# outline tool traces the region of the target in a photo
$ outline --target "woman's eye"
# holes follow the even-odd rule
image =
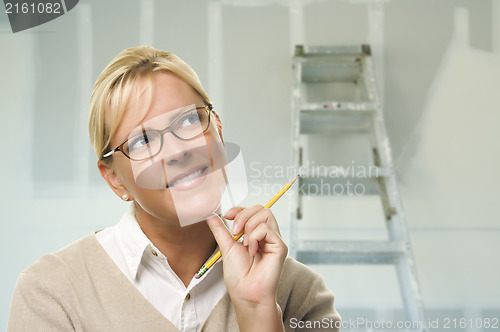
[[[195,112],[188,115],[187,115],[180,119],[179,126],[180,128],[192,126],[200,123],[200,118],[197,112]]]
[[[150,144],[153,139],[150,136],[152,135],[143,134],[145,135],[140,135],[139,137],[132,140],[132,142],[129,142],[129,145],[128,150],[131,151],[138,150],[143,148]]]

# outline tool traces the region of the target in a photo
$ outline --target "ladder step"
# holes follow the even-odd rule
[[[376,110],[380,108],[379,104],[372,102],[352,102],[330,101],[325,102],[307,103],[298,106],[302,114],[306,112],[311,116],[316,115],[346,115],[357,115],[361,113],[365,115],[370,115],[374,114]]]
[[[354,132],[367,133],[370,129],[373,114],[376,114],[376,107],[375,103],[311,103],[300,106],[300,134],[329,134],[343,132]]]
[[[296,253],[298,261],[308,264],[397,264],[401,256],[405,254],[408,249],[404,242],[384,241],[344,241],[322,240],[304,240],[299,242]]]
[[[341,46],[337,45],[323,46],[310,46],[296,45],[296,56],[305,57],[312,57],[333,56],[337,55],[341,56],[350,55],[356,56],[357,55],[371,55],[371,50],[370,46],[366,44],[360,45],[349,45]]]
[[[312,177],[308,177],[301,174],[299,186],[299,194],[303,196],[355,196],[376,195],[380,194],[379,184],[378,183],[377,178],[369,177],[364,178],[358,177]]]
[[[299,168],[301,179],[308,178],[347,178],[355,179],[364,178],[372,178],[387,177],[393,175],[392,169],[387,167],[379,167],[372,165],[350,165],[345,167],[341,166],[311,166],[303,169]]]
[[[303,59],[301,62],[302,66],[301,71],[301,82],[306,84],[315,83],[342,82],[359,84],[361,80],[361,69],[360,62],[350,56],[346,58],[317,58]]]

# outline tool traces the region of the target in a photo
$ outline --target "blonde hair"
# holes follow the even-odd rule
[[[103,160],[103,155],[110,147],[110,141],[122,118],[129,101],[139,82],[146,82],[143,88],[148,94],[151,101],[152,80],[151,79],[154,72],[165,70],[169,71],[177,75],[192,87],[202,98],[207,107],[212,105],[210,98],[203,88],[198,76],[190,66],[173,53],[156,49],[148,46],[139,46],[126,49],[117,55],[104,69],[98,77],[93,88],[90,102],[89,125],[89,131],[91,143],[99,159]],[[215,116],[219,134],[221,134],[221,126],[220,121],[216,113],[212,112]],[[111,123],[106,124],[106,112]]]

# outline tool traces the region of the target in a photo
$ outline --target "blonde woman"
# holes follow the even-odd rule
[[[105,68],[96,81],[92,94],[89,121],[90,139],[98,158],[98,169],[110,188],[120,199],[131,202],[132,207],[116,225],[90,235],[52,254],[43,257],[21,273],[13,296],[7,331],[254,331],[329,330],[336,330],[340,319],[334,307],[334,296],[325,286],[322,277],[287,256],[287,248],[281,237],[276,219],[270,210],[260,206],[231,208],[224,217],[234,221],[231,231],[219,216],[198,211],[213,211],[220,199],[221,181],[215,177],[217,146],[223,146],[221,123],[195,72],[174,54],[149,47],[135,47],[123,51]],[[214,265],[202,278],[196,279],[194,275],[207,259],[220,249],[223,259]],[[245,233],[243,242],[234,241],[231,234]]]

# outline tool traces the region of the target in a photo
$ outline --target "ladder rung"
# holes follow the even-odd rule
[[[310,59],[301,61],[302,64],[301,69],[300,81],[306,84],[317,83],[340,82],[351,82],[356,83],[362,80],[362,73],[360,63],[353,58],[341,58],[337,59],[333,58],[308,58]]]
[[[401,255],[406,253],[406,247],[403,242],[379,241],[345,241],[311,240],[300,241],[297,247],[297,259],[303,263],[312,264],[397,264]]]
[[[376,103],[372,102],[350,102],[332,101],[330,102],[307,103],[298,106],[301,112],[301,113],[306,112],[315,114],[326,115],[336,115],[340,113],[343,115],[355,115],[361,113],[368,115],[373,115],[380,106]]]
[[[331,134],[335,132],[344,131],[352,132],[354,131],[365,132],[369,131],[372,119],[376,112],[376,103],[331,102],[326,103],[309,103],[299,106],[300,112],[300,130],[301,134]]]
[[[301,174],[300,181],[299,194],[305,196],[355,196],[376,195],[380,195],[379,185],[376,178],[346,177],[308,177]]]
[[[350,165],[345,167],[341,166],[312,166],[303,169],[299,168],[301,179],[308,178],[337,178],[344,179],[349,178],[353,179],[366,178],[372,178],[372,179],[389,176],[393,174],[392,169],[387,167],[379,167],[372,165]]]
[[[338,55],[342,56],[349,55],[371,55],[371,51],[370,46],[366,44],[360,45],[334,46],[308,46],[296,45],[296,57],[309,57],[331,55]]]

